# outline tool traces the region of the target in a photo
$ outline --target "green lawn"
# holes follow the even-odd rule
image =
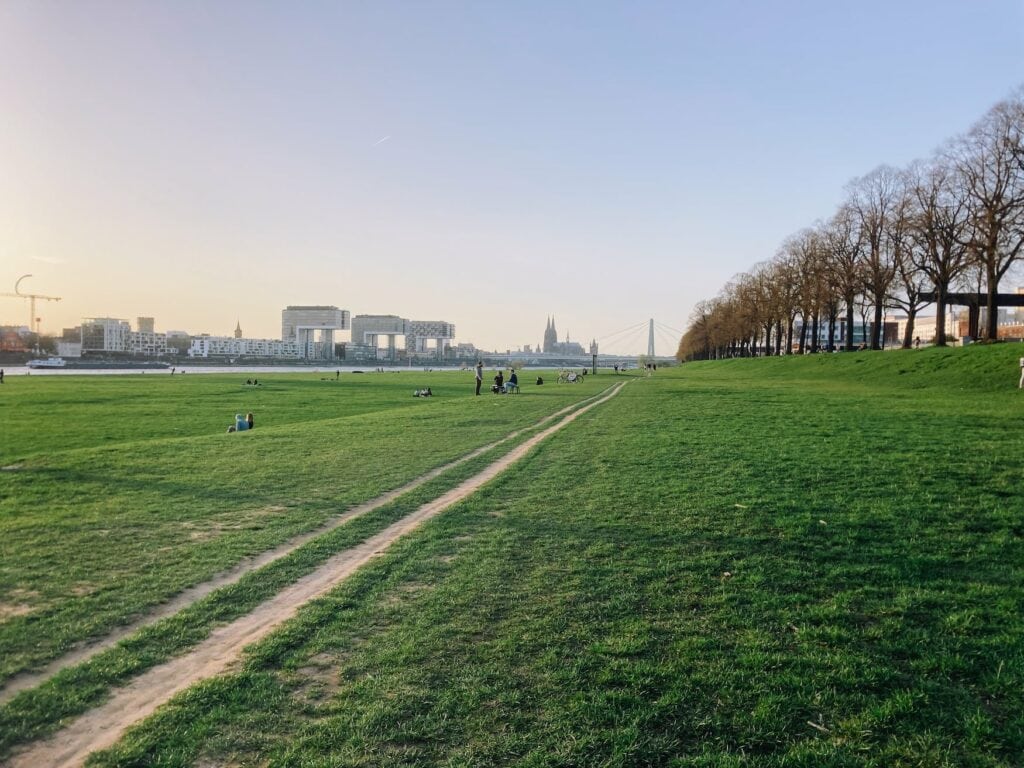
[[[575,385],[527,387],[519,397],[472,396],[472,372],[347,375],[339,382],[304,374],[265,376],[259,388],[245,387],[239,375],[12,377],[4,384],[0,406],[4,453],[0,489],[0,680],[45,662],[81,642],[132,620],[149,608],[255,554],[322,524],[325,520],[598,391],[611,378]],[[243,434],[224,433],[235,412],[254,411],[257,429]],[[412,389],[431,385],[435,398],[413,398]]]
[[[1024,761],[1024,488],[1023,394],[1016,389],[1020,346],[1000,345],[959,350],[925,350],[691,364],[634,381],[617,397],[583,416],[474,497],[421,528],[251,651],[242,671],[198,685],[136,729],[113,750],[93,757],[92,765],[475,766],[1020,766]],[[464,398],[455,414],[479,417],[471,431],[486,432],[509,398]],[[345,427],[397,418],[370,411],[338,419]]]

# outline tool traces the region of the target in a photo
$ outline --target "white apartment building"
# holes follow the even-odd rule
[[[152,318],[138,318],[144,329],[137,331],[131,331],[128,321],[115,318],[84,318],[81,325],[81,352],[125,353],[150,357],[156,357],[166,355],[168,351],[166,334],[156,333],[152,330]]]
[[[252,339],[205,335],[192,338],[188,354],[191,358],[226,357],[292,358],[297,359],[301,357],[302,347],[298,342],[267,339]]]
[[[129,321],[113,318],[83,318],[81,326],[82,352],[130,352],[129,338],[131,333]]]
[[[130,353],[134,355],[140,355],[154,357],[166,355],[168,351],[166,334],[143,331],[129,332],[128,344]]]

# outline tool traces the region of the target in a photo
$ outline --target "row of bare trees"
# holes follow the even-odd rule
[[[845,324],[844,345],[852,350],[855,315],[859,314],[871,349],[881,348],[884,311],[900,309],[908,318],[902,345],[911,346],[916,315],[927,303],[921,294],[936,294],[935,344],[945,344],[947,295],[960,287],[987,292],[986,338],[997,338],[997,295],[1000,282],[1012,265],[1024,257],[1024,88],[994,107],[967,133],[954,139],[928,159],[900,170],[884,165],[848,184],[845,199],[831,218],[786,238],[773,258],[733,278],[715,298],[698,303],[676,353],[680,360],[760,354],[777,354],[835,349],[838,327]]]

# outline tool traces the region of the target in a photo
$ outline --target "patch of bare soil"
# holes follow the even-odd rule
[[[80,716],[47,740],[31,745],[14,755],[9,764],[13,768],[34,768],[38,766],[81,766],[92,752],[111,747],[129,727],[151,715],[158,707],[197,682],[224,673],[240,656],[245,647],[262,639],[282,624],[295,616],[302,605],[327,593],[399,539],[458,502],[471,495],[522,458],[540,442],[564,427],[589,410],[616,395],[623,385],[619,383],[601,397],[574,411],[524,442],[474,476],[358,545],[332,556],[318,569],[289,586],[245,616],[214,630],[209,637],[188,653],[147,671],[125,686],[114,691],[106,703]]]
[[[28,614],[34,609],[33,606],[17,603],[0,603],[0,621]]]
[[[33,590],[19,588],[10,591],[7,595],[8,600],[0,602],[0,621],[29,614],[39,606],[39,593]]]

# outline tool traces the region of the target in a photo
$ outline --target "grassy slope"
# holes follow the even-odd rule
[[[0,475],[0,678],[38,665],[88,637],[98,636],[172,595],[341,512],[597,390],[600,381],[572,387],[527,388],[518,398],[471,397],[472,373],[352,375],[338,383],[304,375],[266,377],[260,389],[242,387],[237,376],[40,377],[11,379],[4,385],[1,415],[7,469]],[[230,436],[223,429],[236,410],[257,413],[257,430]],[[437,396],[428,400],[411,398],[412,388],[430,384]]]
[[[939,350],[694,365],[630,385],[620,397],[579,421],[481,494],[424,528],[256,649],[243,672],[199,685],[141,727],[116,750],[94,758],[95,765],[186,765],[197,759],[244,765],[378,765],[1013,766],[1024,756],[1024,494],[1018,477],[1024,454],[1019,425],[1024,406],[1015,388],[1017,348],[1003,346],[952,353]]]

